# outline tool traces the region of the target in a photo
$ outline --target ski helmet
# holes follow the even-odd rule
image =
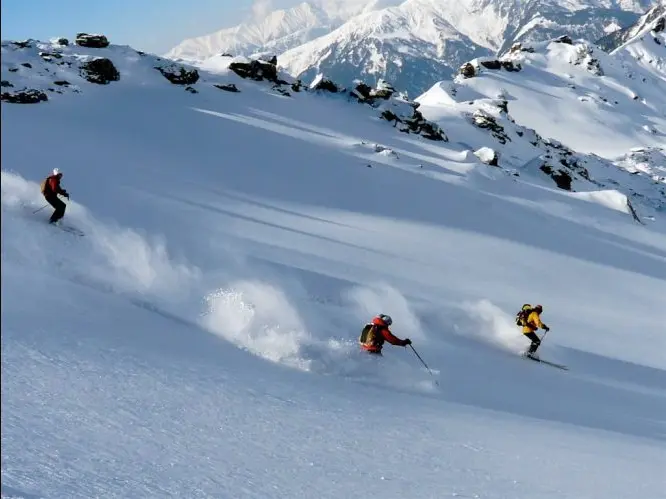
[[[390,326],[392,323],[393,322],[391,317],[389,315],[383,314],[379,314],[375,317],[378,319],[388,326]]]

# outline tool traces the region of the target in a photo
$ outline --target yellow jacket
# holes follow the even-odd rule
[[[532,332],[536,332],[539,328],[546,329],[546,325],[542,323],[538,312],[532,311],[529,315],[526,324],[523,328],[522,333],[527,334]]]

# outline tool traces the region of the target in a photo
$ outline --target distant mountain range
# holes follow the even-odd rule
[[[358,77],[373,85],[380,78],[389,81],[413,97],[420,94],[437,81],[449,78],[465,62],[475,57],[492,55],[504,52],[516,41],[531,43],[547,40],[562,34],[593,40],[601,40],[605,48],[611,50],[629,36],[625,30],[655,3],[649,0],[462,0],[453,2],[446,0],[379,0],[369,1],[347,0],[321,0],[302,3],[292,8],[274,11],[263,17],[204,36],[186,40],[168,52],[166,57],[198,65],[223,53],[248,56],[268,52],[277,55],[279,66],[290,74],[307,82],[321,72],[336,81],[349,84]]]

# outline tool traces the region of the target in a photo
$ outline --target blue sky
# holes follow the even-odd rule
[[[1,20],[2,39],[21,39],[32,38],[46,40],[57,35],[72,39],[77,32],[101,33],[107,35],[112,43],[131,46],[137,49],[162,54],[186,38],[205,34],[238,24],[251,15],[253,0],[56,0],[1,0]]]

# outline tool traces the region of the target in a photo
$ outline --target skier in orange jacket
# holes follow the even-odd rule
[[[392,323],[392,318],[384,314],[380,314],[373,318],[371,323],[366,324],[362,331],[359,341],[362,349],[368,353],[380,355],[385,342],[398,346],[408,346],[413,342],[408,338],[403,340],[393,335],[389,328]]]

